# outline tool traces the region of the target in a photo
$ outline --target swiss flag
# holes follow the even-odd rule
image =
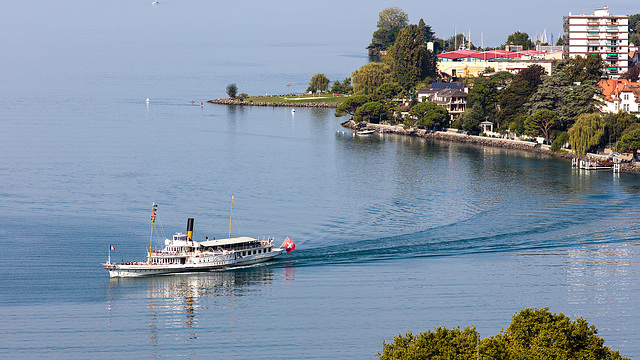
[[[287,253],[289,253],[294,250],[295,250],[295,244],[287,237],[284,242],[282,246],[284,246]]]

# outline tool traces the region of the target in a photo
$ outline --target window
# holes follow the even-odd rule
[[[624,94],[623,98],[625,99],[623,100],[629,100],[629,94]]]
[[[629,104],[623,104],[623,110],[627,112],[629,111]]]

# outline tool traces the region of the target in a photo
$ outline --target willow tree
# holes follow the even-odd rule
[[[309,86],[306,91],[308,92],[325,91],[328,89],[330,81],[323,73],[316,73],[311,79],[309,83]]]
[[[584,156],[589,149],[597,145],[599,145],[605,134],[605,125],[600,113],[581,114],[575,123],[569,130],[569,141],[573,150],[577,157]]]
[[[354,94],[367,94],[371,93],[385,82],[389,75],[389,68],[386,64],[378,62],[372,62],[364,65],[360,68],[352,73],[353,90]]]

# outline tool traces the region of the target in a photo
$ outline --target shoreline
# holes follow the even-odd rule
[[[486,137],[466,134],[461,132],[447,131],[433,131],[412,127],[408,129],[404,129],[403,125],[388,125],[368,123],[363,126],[354,122],[353,120],[348,120],[340,124],[344,127],[354,130],[371,130],[382,133],[390,133],[407,136],[421,137],[423,138],[475,144],[487,146],[521,150],[529,152],[547,155],[553,157],[571,161],[574,157],[572,152],[551,152],[548,145],[540,145],[536,143],[516,140]],[[621,163],[620,172],[640,173],[640,166],[636,166],[631,163]]]
[[[265,106],[278,107],[295,107],[318,108],[336,108],[340,105],[338,103],[316,102],[303,102],[297,103],[275,102],[254,102],[250,101],[251,96],[243,101],[237,100],[233,100],[229,98],[225,98],[208,100],[207,103],[223,105],[255,106],[260,106],[267,107]]]

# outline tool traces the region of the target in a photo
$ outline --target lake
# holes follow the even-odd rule
[[[283,359],[370,358],[398,333],[427,331],[437,326],[475,326],[483,337],[493,336],[509,325],[512,314],[524,307],[543,307],[594,323],[608,346],[632,358],[639,357],[639,256],[640,178],[636,175],[578,171],[566,161],[518,151],[389,135],[358,137],[340,126],[331,109],[296,109],[198,105],[211,98],[224,96],[226,84],[237,81],[240,91],[253,94],[300,92],[314,73],[325,72],[331,80],[344,78],[367,61],[365,46],[354,40],[332,46],[326,38],[273,42],[263,34],[221,32],[229,22],[215,12],[215,5],[196,1],[185,5],[115,2],[99,6],[72,1],[74,11],[61,11],[56,4],[24,3],[5,19],[1,45],[13,51],[0,59],[0,155],[0,338],[0,356],[8,358],[228,358]],[[232,194],[234,198],[232,235],[291,237],[297,250],[268,264],[229,271],[129,279],[110,279],[100,264],[107,260],[109,244],[113,261],[141,260],[149,243],[151,203],[159,204],[153,246],[176,232],[185,232],[187,217],[195,218],[195,238],[228,236]],[[247,18],[277,26],[255,14]],[[231,18],[241,16],[240,6],[234,5]]]

